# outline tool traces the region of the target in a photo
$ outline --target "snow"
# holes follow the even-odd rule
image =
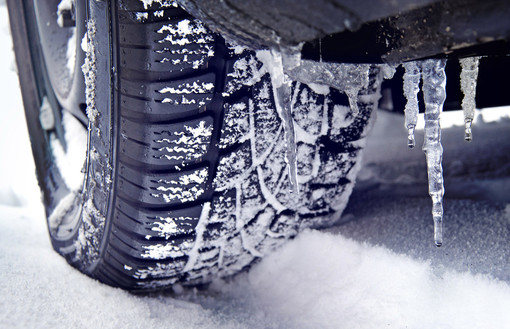
[[[174,291],[145,296],[132,294],[100,284],[73,269],[51,249],[36,181],[15,72],[4,2],[0,0],[0,44],[5,45],[0,53],[0,96],[2,100],[0,130],[0,328],[334,328],[510,328],[510,254],[508,246],[510,235],[510,119],[492,123],[480,121],[472,128],[476,137],[469,145],[463,141],[464,127],[443,127],[444,165],[446,190],[444,245],[437,249],[432,242],[432,225],[426,179],[426,167],[421,150],[406,148],[407,131],[401,127],[403,116],[380,112],[372,136],[368,142],[366,156],[357,186],[339,225],[326,231],[307,231],[253,267],[251,271],[226,282],[216,282],[206,290],[189,290],[176,285]],[[417,143],[423,142],[423,130],[416,130]],[[458,114],[461,126],[464,118],[460,110]]]
[[[169,217],[156,216],[157,220],[153,225],[152,231],[158,232],[158,236],[166,239],[167,240],[172,236],[181,233],[186,233],[185,230],[180,229],[178,225],[174,222],[177,220],[181,221],[186,220],[193,220],[193,217],[179,217],[175,218]],[[147,239],[150,239],[150,236],[148,236]]]
[[[174,45],[178,45],[182,46],[190,44],[206,44],[210,43],[214,41],[201,22],[197,20],[192,20],[184,19],[175,24],[174,23],[162,26],[159,30],[155,31],[160,34],[167,34],[163,39],[158,41],[160,43],[167,41]]]
[[[68,71],[71,76],[73,75],[75,71],[76,57],[76,42],[77,44],[76,28],[74,27],[70,27],[72,28],[69,28],[71,32],[68,41],[66,49],[66,56],[67,60],[66,65]]]
[[[86,110],[89,121],[89,126],[94,126],[98,125],[96,121],[98,114],[96,107],[95,87],[96,77],[96,50],[92,40],[96,32],[96,26],[94,20],[89,20],[87,23],[87,37],[82,39],[81,46],[83,49],[84,45],[84,39],[86,39],[86,56],[85,61],[81,68],[85,78],[87,110]],[[99,129],[96,127],[96,133],[99,134]]]
[[[0,134],[0,204],[27,205],[40,200],[38,193],[32,193],[38,189],[33,177],[35,170],[26,127],[17,77],[16,68],[10,35],[9,22],[7,18],[7,11],[4,0],[0,0],[0,33],[2,48],[0,55],[0,88],[2,103],[0,110],[2,116]],[[13,176],[12,172],[20,172]]]
[[[60,27],[64,27],[64,23],[63,19],[62,12],[67,11],[72,11],[73,5],[73,1],[71,0],[61,0],[57,7],[57,16],[58,14],[57,22]]]
[[[212,135],[213,126],[204,120],[200,120],[197,124],[192,126],[184,125],[184,131],[164,131],[159,134],[166,137],[164,138],[154,140],[155,143],[165,145],[158,148],[158,151],[165,152],[158,158],[165,158],[169,160],[195,160],[199,159],[205,155],[208,149],[208,144]]]
[[[177,3],[175,1],[171,0],[141,0],[141,1],[143,4],[145,9],[149,9],[152,5],[153,3],[157,3],[162,7],[177,7]]]
[[[146,12],[137,12],[136,14],[136,18],[139,22],[143,22],[148,19],[148,13]]]
[[[84,175],[84,167],[86,158],[87,132],[86,128],[73,116],[67,112],[64,112],[62,118],[63,124],[65,128],[65,137],[67,144],[67,153],[60,142],[54,134],[51,135],[50,142],[56,163],[68,188],[72,191],[80,191],[83,185]]]
[[[195,94],[210,93],[214,88],[214,84],[212,83],[203,83],[199,84],[198,85],[196,81],[191,84],[187,83],[183,85],[180,85],[179,88],[167,87],[157,91],[160,93],[183,94]]]

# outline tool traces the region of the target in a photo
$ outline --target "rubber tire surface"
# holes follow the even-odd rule
[[[300,186],[299,196],[289,193],[283,123],[275,108],[271,78],[253,52],[227,46],[221,37],[213,34],[200,22],[169,1],[153,2],[149,5],[141,1],[119,0],[105,2],[89,1],[88,49],[84,72],[87,85],[87,111],[89,119],[89,145],[84,187],[82,191],[71,191],[72,201],[48,206],[48,217],[81,216],[77,226],[66,239],[57,239],[55,233],[50,231],[54,248],[81,271],[107,284],[133,290],[147,290],[179,284],[189,285],[206,283],[217,277],[226,277],[236,274],[305,228],[327,226],[336,220],[347,203],[359,165],[358,161],[372,112],[377,103],[379,80],[376,68],[371,71],[369,87],[361,91],[358,116],[352,117],[344,92],[332,89],[325,93],[296,82],[293,89],[294,117],[297,139],[297,162]],[[52,191],[43,185],[46,195]]]

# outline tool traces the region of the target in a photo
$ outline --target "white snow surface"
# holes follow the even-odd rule
[[[424,156],[419,148],[409,150],[406,146],[406,131],[402,128],[403,116],[381,112],[367,147],[365,162],[356,188],[340,224],[326,231],[307,231],[253,267],[250,272],[238,276],[232,280],[216,282],[206,290],[189,290],[178,287],[174,291],[146,296],[133,295],[101,284],[72,269],[51,247],[36,182],[12,52],[5,3],[0,0],[0,72],[1,121],[0,138],[0,328],[350,328],[510,328],[510,255],[508,244],[510,233],[510,119],[492,123],[477,122],[473,128],[476,138],[470,144],[463,142],[463,127],[452,127],[443,130],[445,186],[444,246],[439,248],[434,247]],[[417,144],[423,142],[423,131],[416,131]]]
[[[86,157],[87,139],[87,131],[77,119],[67,112],[64,111],[62,121],[65,128],[65,138],[67,142],[67,151],[65,151],[61,143],[53,133],[50,138],[51,145],[57,166],[59,167],[63,178],[66,184],[71,191],[76,191],[81,190],[84,178],[84,169]]]

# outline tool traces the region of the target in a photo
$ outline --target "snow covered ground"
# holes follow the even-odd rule
[[[184,291],[147,296],[137,296],[101,284],[77,272],[52,250],[48,239],[26,131],[17,81],[4,2],[0,0],[0,94],[2,119],[0,123],[0,328],[387,328],[510,328],[510,254],[508,244],[510,233],[510,119],[494,123],[476,122],[473,143],[463,142],[463,129],[453,126],[443,131],[445,182],[445,231],[443,248],[434,247],[424,156],[421,148],[407,149],[402,117],[381,112],[367,149],[364,166],[356,189],[340,224],[326,231],[309,231],[301,235],[242,275],[229,282],[216,282],[206,291]],[[417,146],[423,142],[423,133],[417,132]]]

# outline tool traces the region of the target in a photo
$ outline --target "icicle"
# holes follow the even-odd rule
[[[404,83],[403,87],[405,96],[407,100],[405,108],[405,127],[408,132],[408,147],[414,148],[415,142],[414,131],[417,123],[418,111],[419,113],[417,94],[419,90],[419,84],[421,75],[419,67],[416,62],[408,62],[403,64],[405,71],[404,78],[403,76]]]
[[[346,95],[348,96],[350,107],[353,117],[356,117],[359,113],[359,108],[357,103],[358,101],[358,96],[359,90],[353,88],[349,88],[345,90]]]
[[[446,96],[445,88],[446,84],[446,76],[444,70],[446,63],[446,59],[429,59],[420,63],[421,65],[423,80],[423,90],[425,105],[425,135],[423,149],[426,155],[429,185],[429,193],[433,202],[432,212],[434,223],[434,237],[435,243],[438,247],[442,245],[442,228],[443,206],[442,202],[444,193],[442,166],[442,156],[443,150],[441,144],[441,139],[440,116]]]
[[[319,62],[321,63],[323,62],[322,53],[322,40],[323,39],[319,38]]]
[[[285,72],[292,80],[307,84],[316,84],[325,85],[343,91],[348,97],[350,93],[351,110],[355,106],[357,111],[357,105],[358,93],[363,89],[368,87],[369,83],[369,78],[370,68],[374,65],[368,64],[354,64],[319,62],[308,60],[301,60],[299,66],[289,69]],[[391,74],[391,70],[388,66],[386,74]]]
[[[288,71],[299,67],[301,58],[301,47],[280,49],[280,51],[272,50],[273,63],[273,67],[270,71],[276,108],[279,115],[282,120],[284,126],[286,149],[286,161],[289,169],[290,191],[295,194],[299,194],[299,188],[297,180],[297,153],[295,132],[292,114],[292,81],[287,74]]]
[[[386,63],[379,66],[384,79],[392,79],[395,73],[396,73],[396,68],[400,65],[388,64]]]
[[[465,130],[465,141],[472,141],[472,135],[471,128],[474,117],[474,114],[476,106],[475,101],[478,72],[479,61],[480,57],[467,57],[459,60],[462,70],[460,75],[461,89],[464,95],[462,106],[464,114]]]
[[[407,144],[409,148],[414,148],[415,146],[415,138],[414,133],[415,129],[415,125],[410,124],[410,125],[407,126],[408,130],[408,139]]]
[[[348,72],[348,79],[345,90],[345,94],[348,96],[350,107],[353,117],[355,117],[359,114],[358,99],[358,95],[361,89],[367,87],[369,82],[369,72],[370,66],[365,64],[352,64],[351,69],[354,68],[355,71]]]
[[[472,140],[472,127],[473,119],[470,119],[465,117],[465,137],[464,137],[466,141],[471,142]]]

